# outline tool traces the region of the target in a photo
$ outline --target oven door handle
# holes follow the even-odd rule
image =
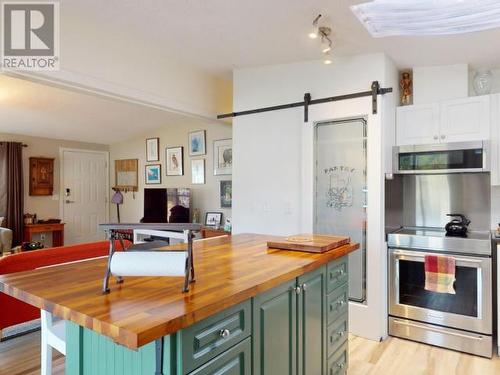
[[[421,252],[401,250],[393,250],[391,251],[397,260],[398,259],[405,260],[424,261],[426,255],[438,255],[434,253]],[[456,262],[467,264],[473,264],[480,265],[484,263],[484,259],[480,258],[466,257],[468,258],[463,257],[450,255],[450,257],[454,258]]]

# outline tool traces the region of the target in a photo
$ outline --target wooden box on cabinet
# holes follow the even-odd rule
[[[29,157],[30,165],[29,172],[30,170],[29,196],[49,196],[53,194],[53,182],[54,160],[53,158]]]

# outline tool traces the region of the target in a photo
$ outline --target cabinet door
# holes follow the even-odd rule
[[[298,324],[298,375],[324,374],[326,363],[326,297],[326,266],[325,266],[302,276],[298,279],[298,283],[302,290],[299,295]]]
[[[415,105],[400,107],[397,108],[396,136],[396,141],[397,145],[403,145],[426,144],[435,143],[439,142],[439,108],[438,104],[426,104],[424,105]]]
[[[236,345],[211,361],[189,374],[191,375],[251,375],[251,339],[248,338]]]
[[[297,296],[295,290],[296,281],[294,280],[277,287],[254,298],[253,317],[253,361],[254,365],[253,369],[255,375],[296,375],[297,327]]]
[[[456,142],[480,140],[488,140],[490,136],[490,100],[489,96],[479,96],[460,99],[448,100],[441,103],[440,142]]]

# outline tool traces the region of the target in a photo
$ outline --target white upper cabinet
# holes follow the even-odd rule
[[[490,96],[479,96],[460,99],[447,100],[438,103],[398,107],[397,112],[396,137],[397,145],[420,144],[482,140],[490,140]]]
[[[397,145],[428,144],[438,142],[439,136],[439,105],[437,104],[427,104],[406,106],[397,108],[396,129],[396,141]]]
[[[458,142],[474,140],[488,140],[490,137],[490,96],[479,96],[462,99],[457,99],[445,101],[441,103],[440,139],[444,142]]]

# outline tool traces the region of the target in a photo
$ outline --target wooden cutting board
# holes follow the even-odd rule
[[[296,235],[285,237],[281,240],[268,241],[266,245],[270,248],[308,252],[320,253],[326,252],[347,244],[350,243],[350,238],[343,236],[336,236],[308,234],[299,234],[301,235]]]

